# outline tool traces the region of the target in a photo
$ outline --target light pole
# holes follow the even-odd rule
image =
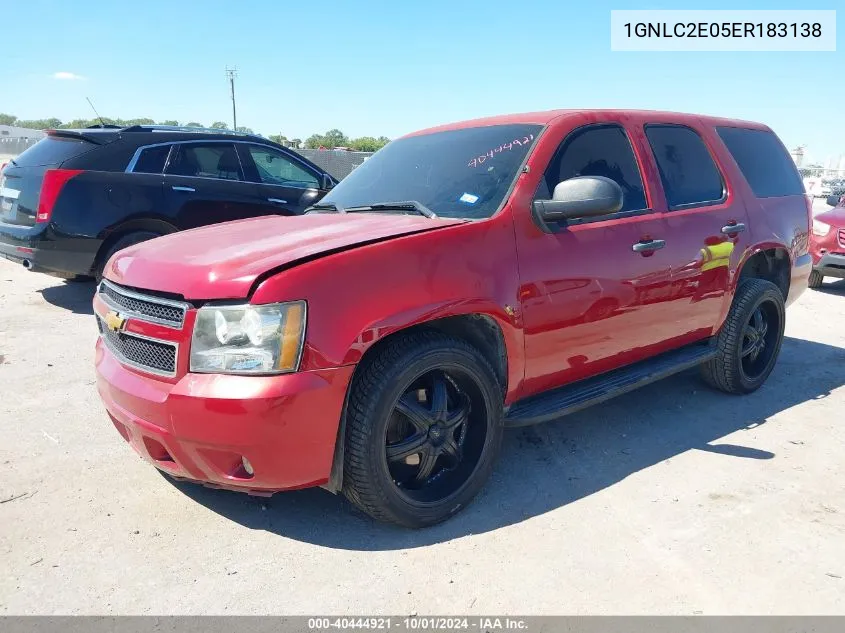
[[[235,94],[235,79],[237,76],[237,67],[232,68],[226,67],[226,74],[228,78],[230,83],[232,104],[233,118],[233,130],[237,131],[236,109]]]

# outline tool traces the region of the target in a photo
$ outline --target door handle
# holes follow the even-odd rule
[[[191,187],[183,186],[173,186],[171,187],[173,191],[188,192],[195,192],[195,189]]]
[[[267,198],[268,202],[279,204],[287,204],[287,201],[285,200],[280,199],[276,198]]]
[[[738,233],[743,232],[746,228],[745,224],[741,223],[735,223],[733,224],[728,224],[722,227],[720,231],[724,234],[731,235]]]
[[[641,241],[632,245],[632,251],[640,253],[649,253],[664,248],[666,244],[665,240],[650,240],[648,241]]]

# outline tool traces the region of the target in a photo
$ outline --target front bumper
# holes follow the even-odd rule
[[[176,381],[159,379],[122,365],[99,338],[96,347],[96,369],[98,390],[114,426],[140,456],[161,470],[173,475],[218,487],[258,494],[321,485],[329,480],[340,418],[353,366],[275,376],[238,376],[187,373]],[[242,460],[245,456],[252,466],[253,475],[245,471]]]
[[[827,252],[819,257],[818,262],[814,264],[813,269],[819,271],[822,275],[827,276],[841,278],[845,278],[845,253],[837,253]]]

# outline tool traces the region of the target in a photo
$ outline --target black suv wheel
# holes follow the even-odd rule
[[[738,394],[754,392],[765,382],[775,365],[783,340],[785,321],[784,298],[779,288],[768,280],[750,279],[741,283],[734,298],[731,309],[716,339],[718,353],[715,358],[702,365],[702,376],[709,385],[726,392]]]
[[[489,477],[502,437],[502,391],[492,367],[476,349],[462,340],[434,332],[420,332],[391,340],[359,369],[352,384],[347,407],[343,491],[354,504],[376,519],[416,528],[436,524],[448,518],[468,504]]]

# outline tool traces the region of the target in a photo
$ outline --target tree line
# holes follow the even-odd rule
[[[289,138],[281,134],[268,136],[270,140],[288,147],[316,149],[321,147],[329,149],[341,147],[356,151],[375,152],[391,140],[384,136],[350,138],[338,129],[332,129],[323,134],[313,134],[304,140],[297,138]],[[173,120],[156,121],[149,118],[124,119],[104,117],[95,119],[76,119],[66,122],[56,118],[25,120],[9,114],[0,113],[0,125],[16,126],[35,130],[54,129],[78,129],[101,125],[101,123],[123,127],[138,125],[157,125],[179,126],[179,121]],[[230,129],[227,123],[215,120],[208,128],[226,130]],[[193,121],[181,124],[186,127],[207,127],[200,123]],[[250,134],[255,133],[250,127],[238,126],[237,131]]]

